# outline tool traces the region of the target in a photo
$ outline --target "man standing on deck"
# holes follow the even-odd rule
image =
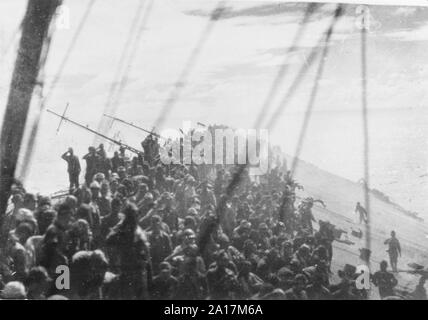
[[[383,243],[389,246],[387,251],[389,255],[391,267],[394,272],[397,272],[397,266],[398,254],[401,258],[401,248],[399,240],[396,238],[396,234],[395,231],[391,231],[391,238],[388,239]]]
[[[93,177],[97,172],[97,168],[99,160],[98,156],[94,147],[89,147],[88,150],[89,152],[82,158],[87,161],[86,162],[86,172],[85,177],[86,185],[89,186],[92,181]]]
[[[78,158],[74,153],[72,148],[70,147],[67,152],[66,152],[62,155],[62,159],[63,159],[67,162],[68,166],[68,170],[70,186],[69,185],[70,193],[72,192],[74,188],[79,188],[79,175],[81,170],[80,163]]]
[[[358,201],[355,209],[355,213],[359,213],[359,224],[360,224],[364,221],[366,224],[368,220],[368,217],[366,209],[365,209]]]

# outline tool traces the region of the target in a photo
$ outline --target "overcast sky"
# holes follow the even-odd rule
[[[213,26],[193,60],[186,81],[181,84],[180,97],[166,116],[165,127],[180,127],[185,120],[227,124],[237,128],[251,128],[281,65],[286,62],[289,67],[272,109],[266,113],[268,119],[310,52],[330,23],[335,4],[320,5],[310,20],[295,52],[291,55],[285,56],[299,27],[306,5],[238,0],[226,1],[224,14]],[[368,98],[371,154],[370,159],[373,186],[385,191],[406,207],[420,211],[425,208],[428,178],[423,176],[427,171],[427,120],[428,54],[428,9],[423,7],[390,7],[370,6],[370,30],[367,36],[368,71]],[[355,181],[363,176],[361,102],[361,45],[360,32],[356,25],[356,5],[347,5],[345,14],[336,25],[314,109],[301,157],[324,169]],[[153,125],[209,21],[209,15],[217,1],[155,0],[139,42],[116,115],[149,128]],[[102,117],[108,95],[139,1],[98,0],[95,4],[47,107],[61,113],[69,102],[68,116],[96,128]],[[43,113],[34,157],[27,183],[34,188],[55,188],[67,183],[65,167],[58,156],[72,145],[82,156],[93,136],[66,123],[56,135],[58,119]],[[305,80],[277,120],[275,128],[269,131],[271,141],[292,155],[314,78],[317,61],[306,75]],[[69,45],[89,0],[64,1],[70,11],[70,29],[56,29],[46,69],[45,83],[47,88]],[[25,0],[1,0],[0,5],[0,51],[5,52],[22,19],[26,4]],[[17,36],[12,46],[0,59],[0,104],[5,105],[17,44]],[[116,123],[108,134],[120,134],[123,140],[138,148],[141,137],[137,132]]]

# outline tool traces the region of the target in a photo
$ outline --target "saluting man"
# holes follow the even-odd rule
[[[70,187],[69,185],[70,192],[71,194],[74,189],[79,187],[79,177],[81,169],[80,162],[78,158],[74,153],[72,148],[70,147],[67,152],[66,152],[62,155],[62,159],[63,159],[67,162]]]

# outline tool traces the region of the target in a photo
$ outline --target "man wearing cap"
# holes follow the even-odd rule
[[[303,243],[294,255],[292,260],[291,263],[291,267],[294,272],[300,272],[309,265],[310,255],[310,247]]]
[[[315,273],[312,277],[312,283],[307,286],[306,289],[307,294],[309,299],[312,300],[328,300],[331,298],[331,294],[329,290],[326,286],[323,285],[324,280],[322,274],[315,272]]]
[[[200,199],[196,196],[195,196],[192,201],[190,206],[187,212],[189,215],[189,210],[193,210],[192,211],[191,215],[193,215],[197,216],[201,209],[201,203]]]
[[[37,197],[35,194],[26,192],[28,193],[25,193],[23,201],[23,207],[32,211],[33,211],[36,209],[37,203]]]
[[[118,167],[117,172],[119,180],[118,178],[118,180],[121,184],[123,181],[123,180],[127,178],[127,174],[126,170],[124,166],[119,166],[121,167]]]
[[[0,236],[2,239],[1,235],[6,236],[10,230],[15,228],[16,226],[16,217],[18,214],[20,209],[23,208],[24,201],[24,197],[22,193],[17,193],[12,196],[11,201],[13,205],[13,209],[7,212],[2,226],[0,226]]]
[[[105,216],[109,214],[111,210],[111,206],[110,189],[109,183],[107,181],[103,181],[100,185],[100,195],[96,201],[97,204],[99,209],[100,215],[101,216]]]
[[[174,199],[172,194],[164,192],[160,200],[160,207],[158,211],[159,215],[161,215],[162,219],[168,226],[171,232],[178,231],[179,227],[177,210],[173,207],[173,201]]]
[[[136,204],[138,208],[140,208],[145,195],[148,191],[149,190],[148,185],[142,182],[139,182],[138,185],[136,194],[132,197],[132,201]]]
[[[216,300],[221,299],[221,300],[233,298],[235,294],[239,292],[239,288],[240,288],[237,276],[233,270],[229,268],[230,262],[228,254],[225,250],[220,250],[216,255],[216,262],[211,265],[207,273],[207,278],[209,298]]]
[[[297,274],[294,279],[293,285],[290,289],[285,292],[286,300],[308,300],[308,297],[305,289],[307,281],[306,277],[302,274]]]
[[[210,204],[213,204],[211,205],[216,206],[216,199],[213,191],[212,190],[212,186],[209,182],[205,180],[201,184],[199,195],[200,195],[201,203],[201,204],[203,208]]]
[[[79,177],[81,170],[80,162],[78,158],[74,153],[72,148],[70,147],[67,152],[66,152],[62,155],[62,159],[63,159],[67,162],[70,187],[69,185],[70,193],[75,189],[79,188]]]
[[[109,180],[112,171],[112,167],[111,160],[107,157],[103,157],[99,156],[97,171],[104,174],[107,180],[108,178]]]
[[[151,299],[156,300],[169,300],[175,298],[178,281],[171,273],[172,269],[171,265],[167,262],[162,262],[159,267],[160,271],[158,275],[154,277],[151,285],[150,292]]]
[[[426,300],[428,299],[427,294],[425,287],[425,283],[428,275],[425,273],[426,274],[422,274],[419,280],[418,284],[411,294],[411,297],[415,300]]]
[[[93,237],[94,245],[96,246],[101,242],[100,235],[101,215],[98,203],[100,191],[100,186],[98,182],[94,180],[90,185],[90,190],[91,198],[88,204],[90,211],[88,217],[88,221],[90,225],[91,230],[93,233]]]
[[[380,270],[374,273],[372,280],[374,285],[378,287],[379,289],[379,294],[382,300],[383,298],[390,296],[394,296],[395,294],[393,289],[398,283],[397,279],[395,278],[393,274],[387,271],[387,265],[388,267],[387,261],[383,260],[380,264]]]
[[[108,267],[108,263],[104,253],[100,250],[89,251],[90,250],[79,251],[72,256],[70,263],[70,290],[62,291],[67,298],[77,300],[97,300],[101,299],[102,287]]]
[[[175,247],[172,253],[166,260],[170,259],[176,256],[183,254],[184,250],[191,245],[196,244],[196,236],[195,232],[191,229],[185,229],[182,234],[182,243]]]
[[[127,203],[122,212],[125,217],[110,232],[106,239],[106,246],[116,251],[118,255],[119,279],[119,297],[123,299],[143,299],[147,297],[147,277],[150,264],[150,258],[149,243],[146,235],[138,225],[137,216],[137,207],[131,203]]]
[[[247,299],[249,298],[258,292],[264,283],[264,282],[260,277],[255,274],[251,272],[252,265],[250,261],[246,260],[242,262],[238,276],[238,280],[240,285],[239,296],[240,299]]]
[[[53,223],[48,228],[41,243],[41,250],[39,256],[38,254],[36,264],[45,267],[51,277],[55,276],[55,270],[58,265],[67,265],[68,263],[67,255],[69,247],[69,233],[73,212],[67,203],[59,204],[57,216]]]
[[[364,221],[366,224],[368,220],[368,215],[366,209],[362,206],[361,206],[360,202],[357,202],[355,209],[355,213],[358,213],[359,215],[359,224],[360,224]]]
[[[5,252],[7,259],[8,268],[10,272],[10,280],[15,280],[22,281],[25,279],[27,270],[26,251],[23,245],[19,241],[18,237],[13,232],[9,232],[9,236],[6,244],[6,248]]]
[[[118,222],[119,224],[120,220],[119,214],[122,204],[122,202],[117,198],[113,198],[111,202],[111,209],[109,214],[102,217],[101,216],[101,220],[100,233],[101,239],[105,239],[109,233],[112,227],[113,228]]]
[[[85,181],[87,186],[89,186],[92,180],[94,175],[97,173],[98,159],[99,158],[94,147],[89,147],[88,150],[89,152],[83,158],[86,162],[86,168]]]
[[[111,158],[112,172],[115,173],[116,173],[118,168],[121,166],[125,166],[125,163],[122,157],[119,156],[119,152],[115,151],[113,157]]]
[[[123,165],[121,166],[125,166],[130,160],[128,156],[126,155],[126,151],[125,147],[121,146],[120,145],[119,152],[119,157],[121,158]]]
[[[241,220],[240,225],[233,230],[232,241],[234,247],[242,251],[244,247],[245,242],[249,239],[250,235],[251,227],[251,223],[246,220]]]
[[[7,300],[26,300],[27,298],[25,287],[21,282],[17,281],[11,281],[6,284],[2,291],[0,295],[2,299]]]
[[[355,266],[349,265],[347,264],[343,269],[338,271],[338,276],[342,279],[339,283],[331,285],[329,289],[334,300],[359,300],[361,293],[357,292],[362,290],[357,289],[356,285],[355,280],[358,275],[356,274],[356,270]]]
[[[42,300],[46,299],[46,294],[48,290],[49,285],[52,280],[49,276],[45,268],[40,266],[32,268],[29,272],[24,282],[27,289],[27,295],[28,299],[33,300]]]
[[[100,196],[100,192],[101,188],[100,184],[96,181],[92,181],[90,185],[91,199],[89,203],[93,208],[94,212],[100,216],[100,211],[98,203]]]
[[[395,231],[391,231],[391,238],[385,240],[384,244],[388,245],[388,247],[387,251],[389,255],[390,262],[392,270],[397,273],[397,266],[398,256],[402,257],[401,256],[401,248],[399,240],[396,238],[396,234]]]
[[[206,276],[198,271],[198,264],[197,259],[193,257],[189,257],[183,261],[182,272],[178,278],[178,282],[176,294],[175,298],[179,300],[201,300],[206,298],[207,290],[207,281]]]
[[[152,261],[152,266],[153,274],[158,274],[159,270],[159,264],[166,258],[170,255],[172,251],[172,247],[171,240],[168,234],[161,229],[161,223],[162,221],[160,215],[153,215],[151,218],[151,230],[147,234],[148,239],[150,244],[150,253]]]
[[[313,201],[308,201],[304,200],[299,207],[299,211],[301,220],[301,224],[303,229],[307,229],[310,234],[311,234],[313,233],[313,229],[312,222],[316,222],[316,220],[313,215],[312,210],[311,210],[313,206]]]

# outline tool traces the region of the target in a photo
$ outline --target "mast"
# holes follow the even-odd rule
[[[128,145],[116,140],[98,132],[97,131],[90,128],[68,118],[55,112],[48,109],[46,111],[62,119],[60,121],[64,120],[69,122],[96,135],[115,144],[128,150],[138,155],[139,154],[143,154],[143,152],[132,147]]]
[[[143,128],[133,124],[133,123],[125,121],[125,120],[112,116],[107,114],[103,114],[103,116],[107,117],[115,121],[117,121],[130,126],[134,128],[142,131],[160,138],[167,140],[167,139],[158,134],[154,132]]]
[[[22,27],[22,34],[11,82],[8,100],[3,121],[0,139],[0,225],[2,227],[13,182],[18,158],[28,113],[34,89],[36,85],[39,72],[42,53],[52,19],[57,8],[62,2],[62,0],[29,0]]]

